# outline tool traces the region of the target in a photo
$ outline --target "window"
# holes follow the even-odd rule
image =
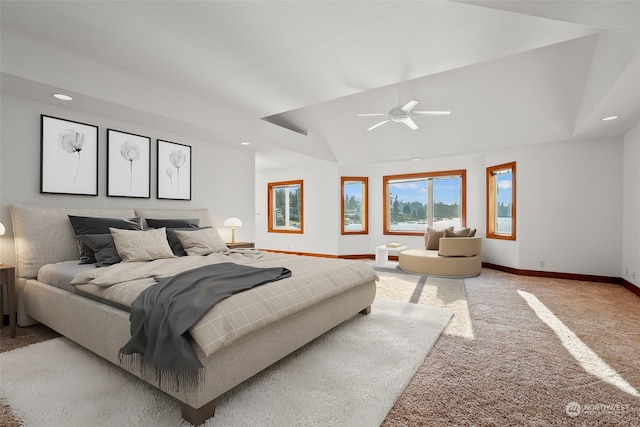
[[[503,239],[508,240],[516,240],[516,162],[489,167],[486,170],[487,200],[487,238]]]
[[[268,232],[294,233],[303,233],[303,180],[293,181],[268,183],[268,213],[269,215]]]
[[[341,234],[368,234],[368,177],[341,177],[341,221],[342,227]]]
[[[384,223],[384,234],[423,235],[428,227],[439,229],[451,226],[462,229],[466,224],[466,170],[447,171],[389,176],[383,177]]]

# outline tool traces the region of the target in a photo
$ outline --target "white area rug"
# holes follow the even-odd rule
[[[426,356],[452,316],[452,310],[376,299],[370,316],[358,315],[227,393],[218,400],[215,417],[203,424],[209,427],[234,426],[358,426],[369,427],[381,425],[390,409]],[[0,354],[1,396],[9,402],[14,411],[27,427],[142,426],[190,426],[181,419],[177,401],[64,338],[58,338]]]

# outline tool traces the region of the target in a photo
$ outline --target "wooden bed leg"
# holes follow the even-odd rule
[[[182,418],[189,422],[195,426],[198,426],[202,424],[208,419],[214,416],[215,410],[215,400],[212,401],[197,409],[190,406],[185,403],[180,402],[181,414]]]
[[[359,312],[362,314],[367,315],[371,313],[371,306],[369,306]]]

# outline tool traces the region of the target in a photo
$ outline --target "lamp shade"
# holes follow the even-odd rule
[[[0,224],[0,235],[4,235],[5,233],[5,227],[1,222]]]
[[[240,227],[242,226],[242,222],[240,219],[233,217],[225,220],[224,225],[226,227]]]

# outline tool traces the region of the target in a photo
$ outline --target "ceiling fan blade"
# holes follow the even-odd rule
[[[449,111],[413,111],[411,115],[415,117],[418,116],[440,116],[449,115],[452,113]]]
[[[389,114],[385,113],[366,113],[364,114],[357,114],[358,117],[375,116],[385,116]]]
[[[367,129],[367,131],[369,131],[390,121],[388,118],[387,120],[385,120],[381,122],[380,122],[373,126]]]
[[[407,114],[419,103],[416,101],[410,101],[402,107],[401,106],[401,111],[402,111],[406,114]]]
[[[410,129],[415,130],[419,128],[411,118],[407,118],[401,121],[403,123],[409,127]]]

